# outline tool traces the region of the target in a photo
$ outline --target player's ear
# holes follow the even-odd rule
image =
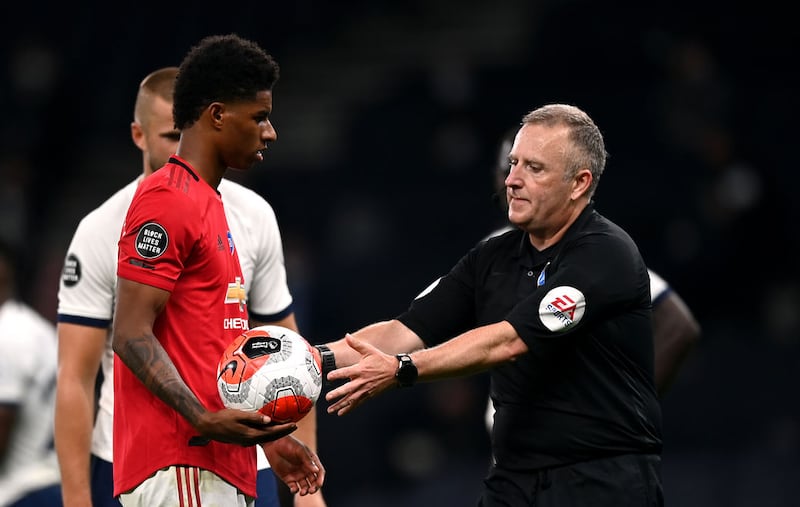
[[[224,104],[217,102],[213,102],[208,106],[207,110],[210,119],[215,126],[219,126],[222,122],[224,110]]]
[[[139,149],[143,151],[147,151],[146,137],[143,131],[141,124],[134,120],[131,124],[131,136],[134,143]]]

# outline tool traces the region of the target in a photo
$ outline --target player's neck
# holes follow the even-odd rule
[[[185,147],[183,138],[177,151],[176,155],[188,162],[196,173],[198,177],[207,182],[212,188],[216,189],[225,173],[227,168],[219,163],[219,158],[217,157],[207,149],[191,149],[191,145]]]

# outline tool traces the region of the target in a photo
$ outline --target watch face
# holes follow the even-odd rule
[[[397,355],[399,362],[398,369],[395,375],[398,381],[399,387],[408,387],[414,384],[418,375],[418,370],[409,356],[405,354]]]

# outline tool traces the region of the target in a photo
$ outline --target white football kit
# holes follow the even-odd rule
[[[141,177],[123,188],[82,219],[75,232],[66,257],[58,294],[58,321],[111,329],[116,283],[117,246],[123,222]],[[234,182],[223,179],[218,188],[222,198],[229,227],[239,255],[247,297],[248,312],[251,319],[268,322],[279,320],[291,312],[292,299],[287,283],[281,236],[274,211],[269,203],[255,192]],[[92,435],[92,453],[105,461],[112,462],[113,420],[113,350],[109,331],[102,363],[103,382],[101,386],[97,416]],[[258,450],[258,470],[270,467],[260,446],[256,446]],[[208,358],[215,363],[219,358]]]
[[[57,367],[57,339],[55,326],[30,307],[18,301],[8,300],[0,308],[0,404],[16,406],[18,411],[5,458],[0,464],[0,505],[9,505],[30,492],[59,483],[60,477],[57,459],[53,443],[53,416],[55,404],[55,386]]]

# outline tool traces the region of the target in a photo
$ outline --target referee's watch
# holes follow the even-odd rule
[[[396,356],[399,362],[395,375],[399,387],[409,387],[413,386],[417,379],[418,375],[418,371],[409,354],[405,353],[401,354],[397,354]]]

